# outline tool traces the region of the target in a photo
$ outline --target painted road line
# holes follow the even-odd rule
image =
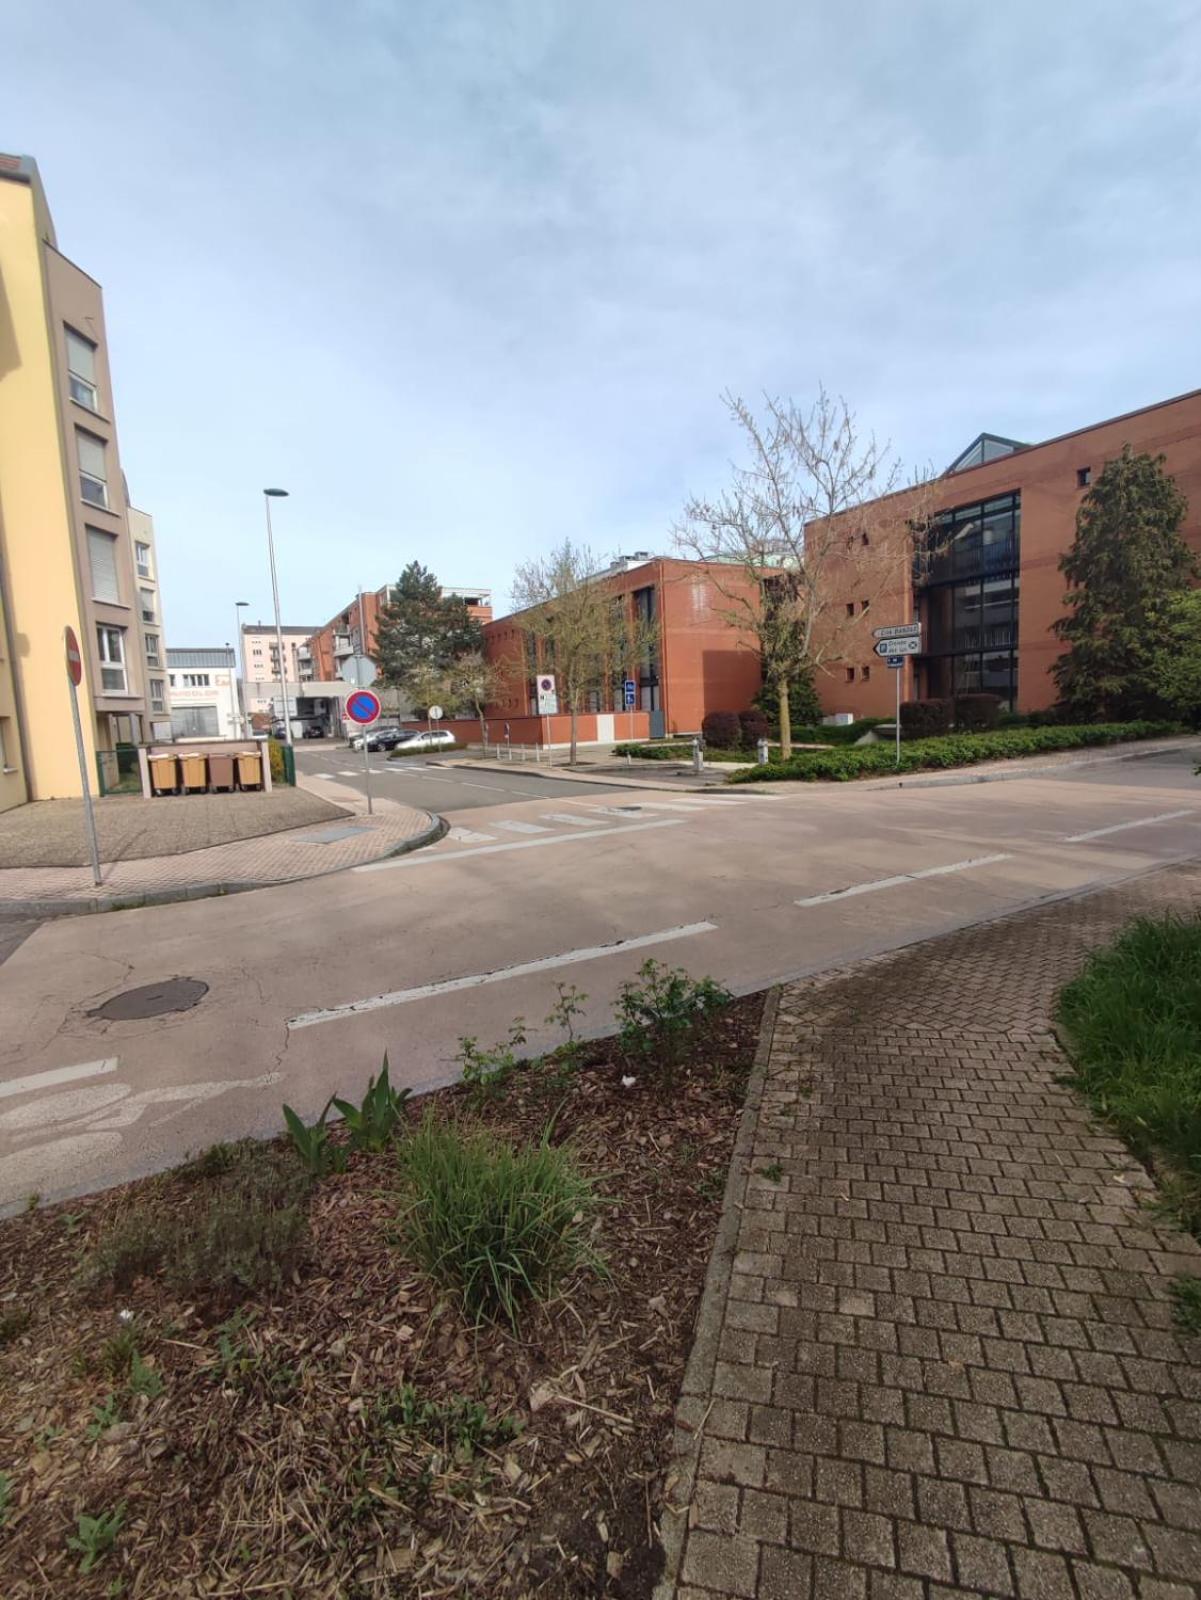
[[[494,842],[495,835],[477,832],[461,826],[454,826],[449,829],[447,837],[457,843],[466,844],[476,844]]]
[[[952,874],[1011,859],[1010,854],[1004,853],[973,858],[942,866],[933,867],[909,873],[895,875],[849,887],[799,899],[795,902],[798,906],[807,907],[820,905],[854,896],[895,887],[921,879]]]
[[[109,1058],[65,1067],[0,1082],[0,1098],[36,1091],[114,1072],[118,1064],[118,1058]]]
[[[594,831],[602,826],[600,823],[589,818],[574,814],[558,813],[548,813],[542,814],[542,820],[555,823],[587,828]]]
[[[525,834],[544,834],[552,831],[543,825],[519,820],[500,820],[491,824],[500,829]]]
[[[586,832],[548,836],[544,838],[519,840],[460,851],[453,855],[424,852],[397,858],[368,863],[349,869],[356,873],[406,869],[434,863],[444,864],[471,856],[476,856],[585,841],[618,834],[625,835],[638,831],[682,825],[684,818],[665,818],[646,822],[632,822],[623,827],[591,828]]]
[[[1194,807],[1138,819],[1066,837],[1064,842],[1084,842],[1130,829],[1161,823],[1189,816],[1201,816],[1201,811]]]
[[[386,993],[324,1010],[303,1013],[289,1020],[286,1026],[290,1031],[333,1020],[548,971],[563,967],[687,938],[717,929],[712,922],[698,922],[593,947],[586,947],[484,973]]]

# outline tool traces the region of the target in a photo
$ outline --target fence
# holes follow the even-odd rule
[[[121,794],[142,794],[142,783],[139,765],[138,750],[136,746],[123,744],[114,749],[99,749],[95,752],[97,764],[99,793],[102,797]]]

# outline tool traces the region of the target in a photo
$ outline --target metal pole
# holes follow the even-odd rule
[[[373,806],[370,781],[371,770],[370,765],[370,758],[368,746],[369,740],[369,728],[363,728],[363,746],[365,781],[365,790],[368,815],[373,814]]]
[[[896,703],[895,726],[895,764],[899,768],[901,761],[901,735],[900,716],[901,694],[901,680],[904,670],[904,665],[896,669]]]
[[[102,882],[94,811],[92,802],[76,685],[68,678],[79,767],[94,885],[99,886]]]
[[[373,804],[370,781],[369,729],[365,727],[363,731],[363,744],[366,800],[368,814],[373,815]],[[366,640],[363,592],[360,584],[358,591],[360,638],[359,657],[366,657]],[[364,686],[356,682],[356,689]],[[356,670],[356,680],[359,675]]]
[[[239,643],[241,636],[240,607],[235,605],[234,672],[233,677],[235,716],[235,738],[241,739],[247,736],[242,707],[239,667]]]
[[[240,709],[238,689],[237,656],[236,643],[233,649],[234,662],[231,677],[231,700],[233,711],[233,738],[236,740],[241,738],[240,719]]]
[[[273,596],[275,622],[280,671],[280,681],[286,744],[293,745],[293,740],[287,693],[287,667],[284,650],[277,575],[270,508],[270,496],[264,495],[266,515],[270,566]]]

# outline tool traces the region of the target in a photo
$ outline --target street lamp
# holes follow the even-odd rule
[[[240,685],[238,646],[242,638],[240,612],[249,606],[249,602],[239,601],[235,603],[234,666],[234,691],[235,737],[240,738],[249,736],[242,704],[242,693]],[[243,643],[242,665],[244,670],[245,660]]]
[[[293,742],[287,695],[287,666],[284,654],[283,638],[280,614],[279,593],[274,550],[270,503],[272,498],[283,498],[288,496],[288,491],[278,488],[267,488],[263,490],[265,504],[268,542],[280,676],[281,697],[286,743],[291,746]]]

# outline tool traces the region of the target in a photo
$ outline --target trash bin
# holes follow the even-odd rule
[[[252,788],[262,788],[262,770],[260,754],[252,752],[242,752],[237,755],[237,773],[239,786],[243,789]]]
[[[203,754],[183,756],[180,761],[182,772],[182,786],[185,791],[196,789],[201,790],[207,788],[207,759]]]
[[[179,787],[178,759],[172,755],[158,755],[149,758],[152,794],[175,793]]]
[[[234,758],[232,754],[213,754],[208,757],[209,787],[214,790],[233,790],[235,786],[235,773]]]

